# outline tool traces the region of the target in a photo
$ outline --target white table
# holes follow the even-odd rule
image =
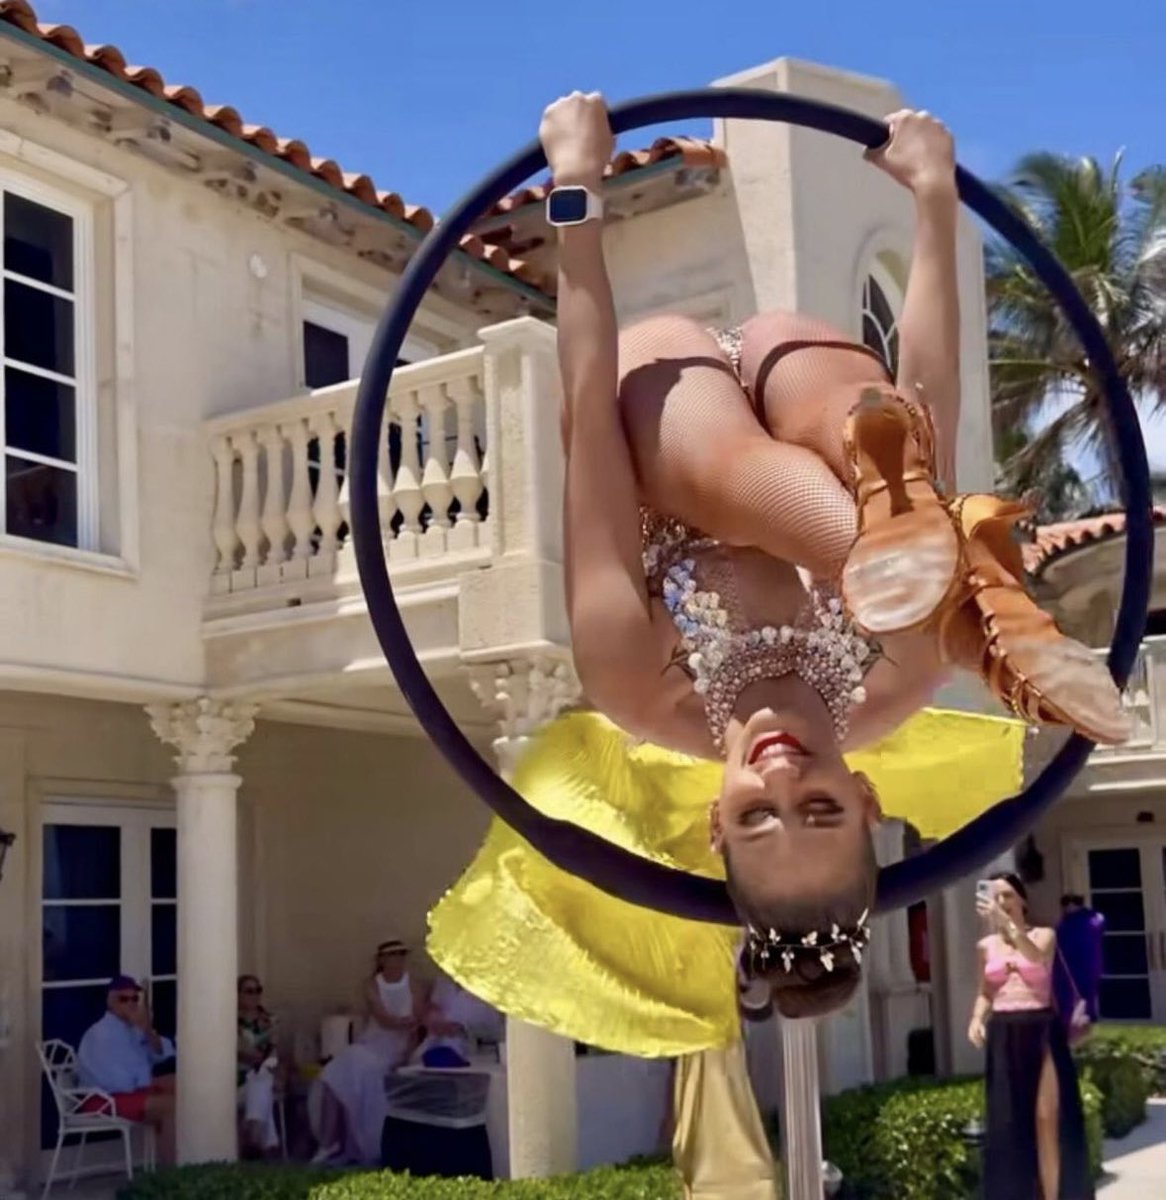
[[[670,1061],[613,1054],[593,1054],[576,1057],[576,1086],[578,1125],[578,1164],[580,1169],[622,1162],[634,1156],[654,1153],[659,1147],[659,1133],[670,1099]],[[418,1064],[401,1068],[401,1074],[487,1074],[490,1079],[485,1118],[495,1178],[509,1178],[508,1082],[506,1066],[494,1058],[474,1057],[466,1068],[429,1068]]]

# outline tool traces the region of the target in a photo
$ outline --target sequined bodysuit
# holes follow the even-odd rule
[[[670,518],[642,509],[643,566],[649,594],[662,601],[680,637],[672,662],[690,677],[694,691],[701,697],[714,743],[722,753],[724,733],[740,693],[755,681],[795,674],[817,691],[828,709],[839,741],[845,740],[851,707],[866,700],[863,678],[877,658],[877,646],[860,636],[847,619],[841,600],[829,589],[819,585],[808,588],[805,601],[794,620],[787,623],[756,622],[744,611],[736,585],[737,575],[730,549]]]

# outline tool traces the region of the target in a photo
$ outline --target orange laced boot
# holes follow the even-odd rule
[[[964,566],[959,533],[936,487],[934,437],[927,408],[917,409],[892,392],[869,387],[848,418],[843,437],[853,473],[859,533],[842,570],[841,595],[858,629],[872,637],[924,628],[959,593]]]
[[[988,495],[968,495],[953,501],[950,512],[960,529],[967,568],[962,598],[942,615],[938,632],[945,659],[979,675],[988,687],[1018,718],[1034,723],[1069,726],[1093,742],[1121,745],[1132,735],[1132,723],[1119,692],[1103,662],[1085,646],[1061,633],[1052,617],[1039,608],[1023,587],[1024,571],[1020,548],[1012,536],[1013,526],[1030,512],[1025,505]]]

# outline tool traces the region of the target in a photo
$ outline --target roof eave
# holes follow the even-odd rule
[[[32,53],[53,60],[65,71],[87,80],[92,84],[240,158],[253,163],[320,197],[328,203],[340,205],[366,219],[372,219],[420,244],[426,234],[410,223],[379,207],[371,205],[302,169],[242,140],[173,104],[121,79],[49,42],[7,22],[0,22],[0,36],[21,46]],[[536,309],[553,313],[554,301],[546,293],[459,249],[449,256],[465,268],[490,280],[491,284],[514,293]]]

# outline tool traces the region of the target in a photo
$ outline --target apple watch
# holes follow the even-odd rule
[[[552,189],[547,198],[546,205],[546,218],[549,225],[559,227],[579,225],[591,220],[602,219],[604,208],[603,200],[600,195],[583,186],[560,186]]]

